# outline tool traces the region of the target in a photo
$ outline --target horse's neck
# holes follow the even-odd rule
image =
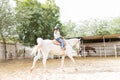
[[[71,41],[66,40],[67,47],[68,46],[72,46],[70,47],[74,46],[69,42]]]
[[[75,45],[75,41],[72,40],[74,39],[68,39],[70,40],[66,40],[66,42],[67,44],[72,46]]]

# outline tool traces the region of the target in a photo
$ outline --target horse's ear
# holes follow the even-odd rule
[[[79,38],[79,42],[81,39],[82,38]]]

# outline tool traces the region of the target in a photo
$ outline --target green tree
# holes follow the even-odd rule
[[[115,34],[120,34],[120,17],[116,17],[118,18],[114,18],[102,19],[97,18],[95,19],[85,20],[81,21],[77,24],[74,23],[70,21],[66,23],[63,24],[66,26],[66,31],[65,31],[67,35],[66,36],[66,37],[70,36],[68,37],[73,37],[88,36],[102,35]]]
[[[92,28],[91,32],[92,30],[92,35],[105,35],[110,34],[109,29],[108,23],[110,23],[106,20],[95,19],[94,22],[92,22],[91,28],[92,26],[91,30]]]
[[[56,24],[60,24],[61,27],[62,25],[59,20],[59,7],[57,6],[56,5],[54,0],[46,0],[46,3],[44,4],[39,3],[37,0],[21,0],[21,2],[18,0],[16,0],[17,5],[16,9],[17,11],[17,15],[20,15],[20,17],[18,17],[18,21],[20,25],[18,26],[17,31],[19,35],[20,40],[26,44],[27,45],[31,45],[31,46],[35,44],[38,37],[42,37],[44,39],[53,39],[53,35],[54,27]]]
[[[11,31],[13,31],[13,27],[16,27],[14,26],[13,26],[15,21],[15,17],[12,7],[10,5],[9,0],[0,0],[0,38],[2,39],[3,45],[3,52],[5,55],[5,59],[7,59],[7,55],[6,46],[6,40],[10,34],[8,33]]]
[[[86,20],[79,22],[83,25],[78,25],[81,27],[78,29],[80,34],[82,35],[80,36],[90,36],[99,35],[103,35],[110,34],[108,24],[109,23],[105,20],[96,19],[92,19],[90,20]]]
[[[76,33],[75,30],[76,24],[73,22],[69,20],[68,22],[64,23],[63,22],[64,27],[64,31],[66,39],[67,38],[76,37],[75,34]]]
[[[113,18],[109,23],[110,30],[109,28],[109,30],[111,34],[120,34],[120,17],[116,17],[118,18]]]

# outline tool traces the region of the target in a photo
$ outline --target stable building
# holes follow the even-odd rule
[[[95,48],[96,52],[95,54],[91,49],[89,54],[91,55],[89,56],[106,56],[104,57],[109,56],[115,56],[116,57],[120,55],[120,34],[110,34],[110,35],[96,36],[89,36],[81,37],[81,46],[83,46],[85,48],[85,46],[89,46]],[[85,56],[83,57],[87,56],[87,52],[84,50],[86,49],[82,49],[85,51],[82,51],[82,56]]]

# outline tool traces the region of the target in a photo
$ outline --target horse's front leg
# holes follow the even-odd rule
[[[77,65],[72,55],[68,55],[68,56],[72,61],[75,67],[76,72],[78,70]]]
[[[80,54],[80,50],[78,48],[77,53],[78,57]]]
[[[81,53],[82,51],[81,50],[77,50],[77,55],[81,57],[82,54]]]
[[[64,71],[63,65],[64,66],[65,55],[62,55],[61,61],[61,65],[60,68],[57,69],[60,70]]]
[[[75,61],[72,55],[68,55],[69,59],[70,58],[74,64],[75,65],[76,65]]]

